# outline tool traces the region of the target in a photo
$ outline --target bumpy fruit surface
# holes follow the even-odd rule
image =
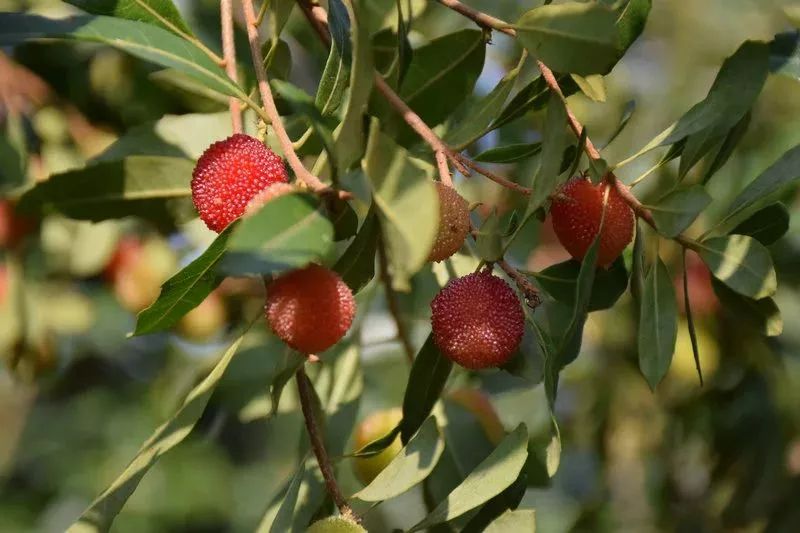
[[[306,533],[356,533],[367,532],[367,530],[354,521],[341,516],[325,518],[314,523],[306,530]]]
[[[439,262],[455,254],[462,246],[470,228],[469,219],[469,209],[466,200],[458,194],[456,190],[440,182],[436,182],[440,208],[439,213],[439,223],[437,237],[427,260]]]
[[[243,214],[249,202],[260,192],[274,183],[287,182],[288,178],[283,160],[255,138],[242,134],[236,134],[222,141],[212,144],[200,157],[194,169],[191,184],[193,202],[201,218],[211,230],[219,233],[232,222]]]
[[[567,182],[556,194],[550,209],[554,231],[564,248],[576,259],[581,260],[585,255],[599,231],[603,210],[604,195],[608,184],[604,183],[595,186],[587,178],[577,177]],[[633,238],[634,213],[613,186],[609,191],[605,216],[599,246],[597,264],[606,268],[618,257]]]
[[[354,451],[358,450],[369,443],[386,435],[393,430],[402,419],[402,408],[393,408],[373,413],[361,422],[357,427],[354,439]],[[353,459],[353,465],[354,471],[359,480],[367,486],[391,461],[399,452],[403,448],[399,434],[392,443],[378,454],[373,456]]]
[[[319,265],[312,264],[304,268],[291,271],[274,280],[268,287],[265,310],[268,323],[276,335],[291,347],[303,353],[311,354],[321,352],[331,347],[343,337],[352,323],[356,308],[355,300],[350,289],[337,274]]]
[[[524,316],[519,298],[506,282],[487,271],[482,271],[452,280],[442,289],[432,302],[432,328],[435,342],[443,354],[453,361],[469,369],[477,369],[501,366],[511,357],[520,344],[524,331]]]

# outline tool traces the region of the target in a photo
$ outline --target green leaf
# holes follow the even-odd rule
[[[192,36],[193,33],[181,16],[179,12],[171,0],[65,0],[69,3],[93,15],[101,15],[137,21],[155,25],[179,35],[183,34]]]
[[[528,214],[532,213],[541,206],[554,191],[560,182],[560,170],[562,163],[564,149],[567,145],[568,135],[566,127],[567,114],[564,104],[557,96],[552,95],[548,104],[540,164],[532,183],[533,191],[530,197],[526,212]]]
[[[160,457],[183,441],[190,433],[202,414],[217,384],[224,374],[244,338],[243,334],[227,350],[207,376],[189,393],[180,409],[146,441],[131,462],[122,473],[108,488],[103,491],[68,530],[71,533],[82,533],[108,531],[115,518],[137,487],[144,476]]]
[[[561,4],[540,6],[525,13],[516,23],[517,38],[528,51],[555,71],[568,72],[584,76],[594,74],[605,74],[611,71],[618,59],[619,53],[616,23],[616,14],[611,9],[598,3],[565,2]]]
[[[471,94],[484,65],[485,45],[483,31],[470,29],[455,32],[433,40],[428,44],[415,50],[399,92],[400,97],[429,125],[434,126],[440,124]],[[394,135],[402,145],[416,139],[416,135],[397,114],[393,113],[386,126],[388,132]]]
[[[476,241],[476,246],[478,255],[483,261],[490,262],[495,262],[501,260],[503,256],[503,240],[500,225],[500,219],[495,209],[484,222],[478,231]]]
[[[770,52],[769,61],[770,67],[770,71],[777,74],[783,75],[795,80],[800,81],[800,31],[793,31],[779,34],[769,44]]]
[[[606,90],[604,80],[602,75],[596,74],[589,75],[584,77],[576,74],[571,74],[572,77],[581,90],[587,97],[596,102],[606,102]]]
[[[498,533],[521,532],[535,533],[535,511],[530,509],[507,511],[491,523],[484,531],[484,533]]]
[[[0,45],[14,45],[27,40],[47,38],[61,38],[97,42],[117,48],[147,61],[178,70],[205,84],[209,88],[224,94],[241,98],[248,98],[244,91],[230,79],[220,67],[195,45],[163,29],[141,22],[101,16],[82,16],[55,20],[33,15],[14,13],[0,13]]]
[[[264,526],[263,530],[272,533],[279,533],[288,531],[292,528],[295,510],[298,502],[298,497],[306,471],[306,456],[304,456],[290,481],[277,513],[268,530]],[[263,528],[259,527],[259,532]]]
[[[19,117],[9,113],[5,118],[6,122],[4,131],[0,131],[0,191],[11,189],[22,185],[25,181],[27,174],[28,155],[23,124]]]
[[[619,43],[618,44],[622,52],[626,51],[640,35],[644,29],[646,21],[652,6],[652,0],[629,0],[622,8],[617,16],[616,25]]]
[[[528,434],[525,424],[521,424],[509,434],[487,458],[472,471],[462,483],[458,486],[427,516],[420,522],[410,529],[409,533],[429,528],[434,525],[450,521],[483,504],[504,490],[516,480],[527,458]]]
[[[714,158],[702,176],[704,185],[717,171],[723,167],[733,153],[746,132],[752,116],[752,112],[748,111],[728,132]]]
[[[417,431],[425,419],[429,416],[443,389],[454,363],[440,354],[432,335],[429,336],[415,358],[410,373],[403,400],[403,418],[401,424],[401,438],[404,443]]]
[[[530,82],[517,93],[505,107],[498,118],[489,127],[490,131],[498,128],[521,117],[530,111],[536,111],[542,109],[548,103],[550,95],[550,90],[546,82],[543,77],[539,76]],[[572,95],[580,89],[572,78],[568,75],[563,75],[555,74],[557,80],[565,97]]]
[[[23,210],[39,210],[52,208],[71,218],[95,221],[136,216],[162,224],[175,220],[185,221],[197,216],[191,201],[190,182],[194,164],[191,160],[168,157],[132,156],[118,161],[96,163],[80,169],[54,175],[47,180],[38,184],[21,197],[19,208]]]
[[[645,245],[644,238],[641,227],[637,220],[633,247],[631,271],[630,286],[632,296],[638,307],[641,307],[641,296],[644,290],[645,270]]]
[[[445,445],[434,416],[429,416],[394,459],[378,474],[372,482],[354,495],[358,499],[369,502],[378,502],[394,497],[405,492],[421,482],[429,475],[439,461]]]
[[[688,187],[674,190],[663,197],[654,205],[645,206],[651,211],[659,232],[666,237],[672,238],[678,235],[691,225],[700,213],[710,204],[712,199],[701,185],[693,185]]]
[[[174,115],[167,115],[156,121],[134,126],[96,157],[92,161],[116,161],[132,155],[168,156],[189,159],[197,159],[211,144],[232,133],[229,112],[222,113]]]
[[[474,161],[504,164],[508,164],[529,158],[541,152],[542,148],[542,143],[536,142],[534,143],[529,143],[513,144],[492,148],[480,153],[473,158]]]
[[[374,440],[368,443],[345,457],[358,458],[365,458],[372,457],[379,454],[391,445],[396,440],[400,433],[400,424],[399,424],[385,435]]]
[[[696,250],[716,278],[738,293],[751,298],[760,299],[774,294],[777,286],[776,274],[768,250],[756,240],[750,237],[742,235],[731,235],[729,236],[712,238],[699,243]]]
[[[725,60],[706,98],[694,106],[677,121],[658,135],[629,160],[657,147],[672,144],[688,136],[713,126],[718,131],[723,131],[734,126],[749,110],[760,93],[768,72],[768,48],[766,44],[748,40],[731,56]]]
[[[134,336],[148,334],[168,329],[175,325],[187,313],[196,307],[221,283],[222,279],[215,271],[225,252],[228,239],[235,224],[232,224],[219,235],[204,253],[163,284],[158,299],[147,308],[140,312],[138,316]]]
[[[356,236],[332,269],[337,272],[354,293],[358,292],[374,278],[375,272],[375,259],[380,230],[376,209],[374,203]]]
[[[781,203],[774,203],[763,208],[735,227],[730,233],[734,234],[747,235],[766,245],[772,244],[782,237],[789,230],[790,220],[790,214],[786,207]]]
[[[348,11],[342,0],[330,0],[329,4],[328,21],[333,44],[332,48],[336,48],[339,52],[344,60],[345,64],[349,66],[352,61],[352,46],[350,40],[351,29],[350,18]]]
[[[343,100],[345,91],[347,89],[349,80],[349,69],[343,60],[336,47],[332,46],[320,81],[315,99],[315,104],[323,116],[329,116],[334,114],[341,104]]]
[[[639,368],[653,391],[666,374],[672,361],[677,335],[677,308],[674,289],[668,270],[660,258],[651,267],[645,279],[640,309],[638,335]]]
[[[606,147],[612,143],[626,127],[635,112],[636,106],[635,100],[631,100],[626,102],[620,121],[613,133],[609,137],[605,145]]]
[[[611,308],[627,289],[628,283],[628,273],[623,259],[619,258],[607,269],[600,269],[596,272],[587,311],[595,311]],[[551,266],[540,272],[531,272],[541,287],[553,298],[567,305],[574,306],[577,281],[581,266],[581,262],[574,260],[570,260]]]
[[[715,228],[721,231],[727,231],[756,211],[773,202],[790,185],[800,177],[800,144],[785,153],[775,162],[750,183],[734,200],[721,220]]]
[[[712,288],[719,299],[725,312],[737,320],[747,323],[762,335],[771,336],[779,336],[783,331],[783,320],[779,308],[773,299],[768,297],[756,300],[738,294],[717,280],[712,279]]]
[[[686,254],[686,249],[682,249],[683,287],[684,305],[687,322],[687,326],[694,358],[696,368],[701,387],[704,383],[701,366],[699,350],[696,331],[692,312],[691,301],[689,290],[689,276],[687,271]]]
[[[301,267],[313,261],[319,261],[328,251],[332,244],[333,234],[332,224],[319,212],[316,197],[305,193],[293,193],[278,197],[268,202],[256,213],[241,220],[231,235],[228,242],[228,252],[220,263],[220,270],[228,274],[240,275],[278,273],[292,268]]]
[[[462,149],[468,146],[488,132],[490,125],[499,115],[516,81],[522,66],[522,61],[517,66],[509,71],[487,95],[473,101],[465,108],[462,121],[447,132],[444,140],[448,145],[457,149]]]
[[[410,158],[406,150],[398,146],[386,135],[379,130],[377,121],[373,120],[363,167],[373,186],[374,201],[377,206],[391,270],[393,288],[405,292],[410,290],[409,278],[423,267],[435,240],[437,229],[435,224],[430,224],[430,220],[438,220],[439,201],[433,181],[428,177],[433,170],[428,164]]]
[[[341,123],[334,133],[335,145],[335,152],[338,158],[339,173],[343,173],[352,165],[361,158],[363,153],[364,125],[363,115],[366,109],[372,89],[375,73],[373,68],[369,29],[366,25],[365,14],[370,0],[351,0],[346,3],[350,24],[350,40],[352,52],[352,62],[350,66],[350,79],[347,102]]]

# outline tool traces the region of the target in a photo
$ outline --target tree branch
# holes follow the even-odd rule
[[[258,83],[258,87],[265,113],[271,123],[286,158],[295,175],[312,190],[319,193],[330,193],[334,190],[322,183],[320,179],[305,168],[294,150],[292,142],[286,131],[274,101],[264,65],[261,57],[260,42],[256,23],[257,19],[254,9],[252,0],[241,0],[245,16],[248,38],[254,67]],[[347,193],[339,192],[340,197],[348,197]]]
[[[222,43],[224,60],[226,73],[234,83],[238,83],[234,34],[232,4],[232,0],[220,0],[220,11],[222,32]],[[229,109],[231,120],[233,133],[242,133],[242,128],[241,105],[238,98],[231,96],[229,99]]]
[[[346,518],[359,522],[359,519],[347,502],[336,480],[332,464],[326,450],[320,428],[314,412],[312,387],[302,365],[296,372],[296,379],[301,407],[312,448],[324,479],[327,490],[342,515]]]
[[[441,4],[472,20],[480,26],[485,28],[499,31],[514,38],[517,32],[506,22],[476,10],[462,3],[458,0],[436,0]],[[604,178],[606,182],[613,186],[638,217],[654,228],[656,227],[652,213],[633,195],[628,186],[619,180],[613,172],[609,171]],[[576,137],[580,138],[584,128],[566,104],[566,99],[551,69],[542,62],[537,60],[537,65],[549,89],[565,103],[569,125]],[[585,152],[590,159],[597,160],[602,156],[587,135],[584,145]],[[683,246],[691,248],[697,244],[691,239],[682,234],[673,239]]]

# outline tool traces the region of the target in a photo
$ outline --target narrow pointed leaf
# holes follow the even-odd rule
[[[143,22],[159,26],[176,34],[193,35],[193,33],[181,16],[179,12],[171,0],[65,0],[69,3],[93,15],[102,15]]]
[[[380,228],[375,207],[373,205],[356,236],[334,266],[333,270],[337,272],[354,293],[358,292],[374,278],[375,272],[375,259],[378,241],[380,234]]]
[[[429,336],[425,343],[419,351],[414,360],[407,383],[403,403],[403,418],[401,424],[401,436],[403,443],[407,442],[429,416],[443,389],[453,365],[451,361],[442,355],[436,345],[432,335]]]
[[[529,158],[541,152],[542,145],[539,141],[534,143],[530,143],[514,144],[492,148],[480,153],[473,158],[475,161],[504,164],[512,163]]]
[[[647,206],[651,211],[659,232],[666,237],[673,238],[688,228],[697,217],[711,202],[711,198],[701,185],[694,185],[689,187],[675,190],[660,199],[655,205]]]
[[[783,236],[789,230],[790,222],[790,214],[786,207],[781,203],[776,203],[767,206],[755,213],[750,217],[735,227],[730,233],[735,234],[747,235],[757,240],[765,245],[771,245]]]
[[[558,97],[552,96],[548,105],[545,123],[545,130],[540,165],[532,183],[533,190],[528,203],[527,213],[531,213],[538,209],[554,191],[559,183],[560,169],[563,157],[563,153],[568,137],[566,127],[567,116],[565,106]]]
[[[672,361],[677,335],[677,308],[674,289],[668,270],[660,258],[651,267],[645,279],[640,309],[638,339],[639,367],[653,391],[666,374]]]

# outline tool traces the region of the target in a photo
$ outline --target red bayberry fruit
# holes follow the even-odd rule
[[[582,259],[594,240],[599,230],[602,216],[605,191],[609,184],[603,183],[595,186],[587,178],[577,177],[567,182],[558,192],[553,200],[550,210],[554,230],[558,239],[567,251],[576,259]],[[609,266],[618,257],[633,238],[634,213],[614,187],[609,190],[598,253],[597,264],[604,267]]]
[[[431,303],[432,315],[432,330],[436,344],[446,357],[466,368],[475,369],[501,366],[510,358],[520,344],[524,331],[524,316],[519,298],[506,282],[487,271],[482,271],[452,280],[441,290]]]
[[[315,264],[311,264],[304,268],[291,271],[279,277],[268,286],[265,310],[268,323],[276,335],[291,347],[303,353],[309,354],[321,352],[328,349],[341,339],[352,324],[356,308],[355,300],[351,291],[341,278],[331,270]]]
[[[211,230],[219,233],[232,222],[243,214],[248,203],[261,191],[275,183],[288,181],[286,170],[282,159],[255,138],[242,134],[235,134],[226,139],[213,144],[201,155],[194,169],[191,184],[193,202],[201,218]]]
[[[440,205],[438,233],[428,258],[429,261],[441,261],[450,257],[460,249],[470,228],[468,203],[458,193],[455,189],[436,181],[437,191]]]

